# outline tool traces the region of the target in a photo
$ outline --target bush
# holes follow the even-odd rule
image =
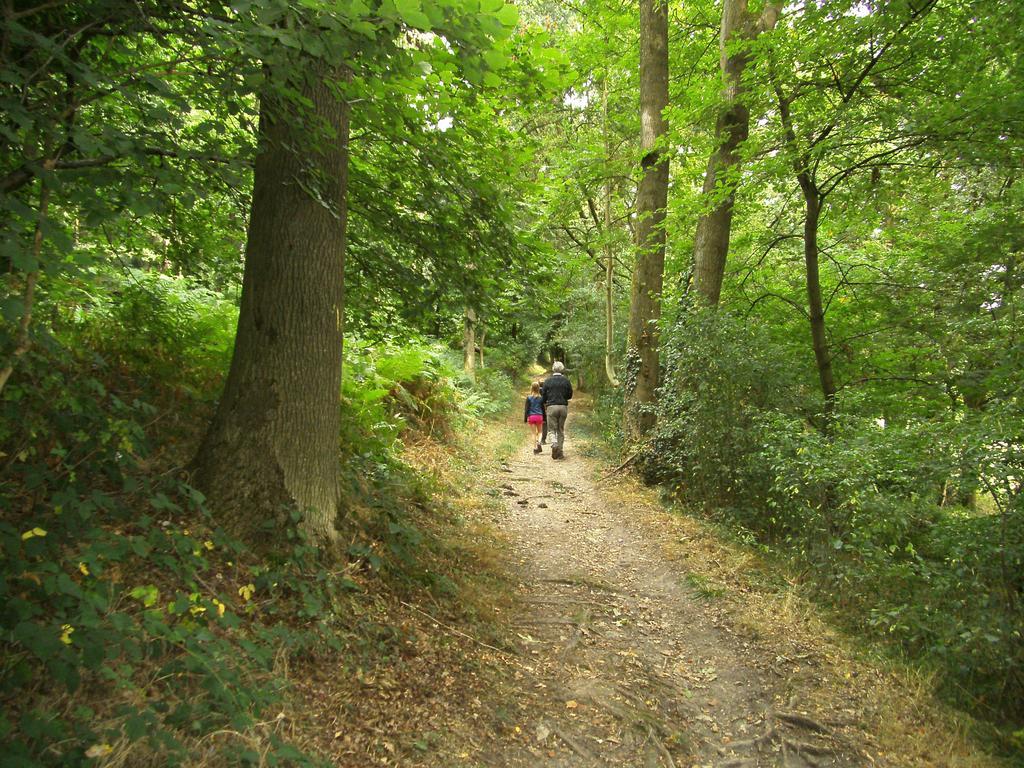
[[[772,424],[764,416],[792,406],[787,394],[795,389],[793,376],[781,358],[773,356],[771,346],[758,338],[756,332],[722,312],[681,317],[663,336],[664,383],[659,392],[657,429],[642,462],[647,478],[667,484],[689,501],[712,507],[736,509],[754,523],[771,483],[770,473],[760,460]]]
[[[146,372],[147,376],[172,386],[188,387],[193,394],[214,393],[230,362],[238,313],[235,302],[205,288],[192,285],[186,280],[143,270],[130,270],[126,273],[104,272],[94,275],[89,282],[52,281],[43,308],[49,311],[52,331],[67,346],[88,348],[96,353],[107,367]]]
[[[493,368],[478,369],[475,382],[468,378],[451,352],[438,342],[406,341],[400,344],[372,342],[355,338],[346,340],[342,395],[344,414],[341,441],[343,448],[355,446],[363,453],[391,454],[396,447],[398,438],[408,429],[436,439],[449,440],[461,421],[489,415],[507,408],[512,388],[511,379],[503,372]]]
[[[725,312],[684,317],[665,335],[665,381],[660,393],[657,429],[642,459],[647,477],[664,484],[681,500],[758,537],[807,572],[816,596],[837,608],[849,626],[872,633],[895,648],[941,670],[942,687],[953,700],[1001,721],[1018,722],[1024,717],[1024,515],[1019,480],[1024,474],[1024,425],[1009,404],[967,413],[948,412],[930,420],[914,416],[887,423],[850,392],[841,393],[827,436],[812,401],[798,397],[809,390],[796,378],[785,348]],[[951,506],[949,501],[981,488],[985,510]]]
[[[100,758],[154,766],[194,763],[216,751],[219,765],[314,765],[315,761],[279,733],[275,719],[289,696],[283,669],[300,664],[340,664],[336,655],[353,637],[354,581],[323,564],[299,534],[297,513],[272,537],[281,544],[272,552],[257,552],[220,529],[180,469],[191,453],[228,366],[236,313],[232,301],[174,278],[106,275],[100,288],[51,281],[38,309],[55,329],[24,356],[0,398],[0,699],[0,747],[7,763],[28,766],[88,766]],[[344,394],[347,485],[367,520],[353,512],[348,521],[353,566],[435,585],[416,552],[429,548],[410,517],[428,503],[430,488],[397,460],[393,447],[402,429],[445,437],[455,419],[472,418],[492,401],[486,391],[469,387],[449,362],[447,351],[430,343],[370,346],[355,339],[346,349]],[[508,380],[494,375],[485,382],[496,393]]]

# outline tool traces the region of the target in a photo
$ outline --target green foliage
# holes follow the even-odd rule
[[[826,436],[812,387],[802,387],[783,347],[751,323],[720,310],[679,319],[665,339],[666,378],[659,403],[657,431],[643,458],[647,476],[665,484],[688,506],[700,506],[784,553],[803,570],[820,598],[838,608],[839,619],[940,670],[944,692],[963,705],[1009,723],[1022,716],[1019,706],[1024,690],[1024,608],[1020,599],[1024,586],[1024,511],[1017,481],[1024,471],[1019,414],[995,407],[985,412],[900,421],[862,415],[871,408],[855,392],[843,393]],[[973,492],[981,492],[977,511],[955,503]]]
[[[47,286],[46,307],[53,308],[50,326],[54,334],[70,343],[84,343],[101,355],[106,365],[136,371],[143,371],[167,384],[193,388],[193,392],[207,391],[229,365],[238,313],[235,302],[190,281],[146,270],[111,271],[96,270],[74,281],[54,281]]]
[[[771,433],[761,414],[795,404],[791,402],[794,386],[793,371],[774,355],[770,346],[757,330],[724,314],[708,313],[692,317],[683,315],[665,335],[663,350],[666,373],[658,408],[659,422],[646,468],[651,478],[685,490],[689,497],[702,503],[745,510],[747,514],[754,514],[770,483],[769,469],[761,464],[758,454]]]
[[[398,446],[398,439],[409,430],[438,440],[449,440],[464,421],[477,419],[506,408],[511,390],[511,381],[507,375],[493,368],[479,369],[474,382],[465,376],[455,355],[438,342],[409,340],[386,343],[373,343],[355,338],[346,341],[342,394],[343,420],[342,451],[361,453],[364,457],[393,455]]]
[[[18,358],[0,401],[4,654],[0,677],[11,715],[0,721],[0,740],[28,761],[73,764],[112,748],[187,755],[220,728],[248,734],[272,762],[299,761],[259,720],[282,695],[269,663],[271,650],[329,647],[346,583],[328,577],[293,532],[271,563],[246,554],[210,520],[182,472],[231,356],[261,105],[280,106],[315,153],[323,134],[302,94],[310,77],[323,78],[352,105],[349,148],[346,339],[340,444],[353,524],[366,512],[350,555],[376,572],[401,571],[426,544],[412,520],[430,494],[399,461],[400,440],[447,439],[460,424],[503,409],[523,364],[559,354],[590,389],[604,382],[605,260],[612,263],[613,358],[621,378],[638,168],[636,21],[629,6],[597,0],[566,4],[413,0],[138,3],[99,0],[15,5],[0,21],[0,354],[5,364],[18,345],[18,323],[32,307],[31,350]],[[996,718],[1022,719],[1022,459],[1020,293],[1024,281],[1020,125],[1021,4],[825,1],[785,8],[776,28],[750,44],[743,105],[750,113],[721,306],[715,315],[689,311],[693,222],[707,200],[700,189],[721,102],[716,4],[672,2],[669,245],[663,305],[664,375],[657,430],[642,459],[643,470],[683,500],[752,533],[812,575],[818,594],[897,649],[937,665],[952,697]],[[805,210],[798,168],[820,192],[819,249],[828,359],[839,391],[823,403],[810,348],[802,236]],[[474,309],[486,365],[469,381],[456,353],[465,309]],[[622,397],[611,389],[598,392],[602,431],[615,442]],[[74,708],[95,689],[131,710]],[[250,741],[230,759],[253,760]]]
[[[1,735],[4,754],[24,765],[85,765],[98,756],[131,750],[139,760],[175,765],[189,761],[203,738],[224,728],[251,736],[260,747],[233,749],[229,764],[248,765],[265,749],[276,764],[315,764],[282,739],[261,733],[258,724],[282,697],[282,681],[273,674],[276,655],[316,653],[336,643],[324,622],[325,609],[309,615],[319,619],[294,630],[281,621],[306,605],[329,605],[337,585],[308,580],[312,550],[301,542],[293,522],[286,531],[291,543],[288,558],[272,568],[263,567],[242,544],[225,535],[206,514],[201,495],[171,474],[147,471],[152,452],[154,407],[90,370],[100,358],[78,356],[59,349],[30,355],[22,382],[8,387],[0,404],[0,448],[6,471],[0,487],[5,512],[0,524],[3,659],[0,693],[5,703]]]

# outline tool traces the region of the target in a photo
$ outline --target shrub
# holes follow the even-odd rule
[[[1011,402],[994,403],[983,411],[943,413],[928,420],[915,413],[887,423],[853,392],[841,392],[827,436],[814,426],[822,423],[797,376],[784,347],[725,312],[684,316],[665,335],[665,379],[659,396],[657,429],[642,458],[647,477],[664,484],[681,500],[759,537],[807,573],[816,596],[841,610],[838,616],[857,629],[870,631],[890,645],[940,669],[943,688],[952,699],[996,719],[1013,722],[1023,717],[1024,685],[1024,510],[1019,481],[1024,474],[1024,425]],[[981,488],[984,509],[949,506],[949,500]]]
[[[756,515],[772,479],[759,457],[771,426],[762,415],[790,405],[788,393],[795,389],[792,373],[781,358],[774,357],[771,347],[750,328],[721,312],[681,317],[663,336],[665,379],[659,392],[657,429],[642,462],[648,478],[668,484],[690,501],[715,507],[743,509],[745,515]]]

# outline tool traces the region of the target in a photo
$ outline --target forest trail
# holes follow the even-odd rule
[[[790,674],[819,667],[816,651],[795,637],[784,638],[785,651],[735,630],[719,592],[668,552],[680,534],[643,489],[622,493],[633,482],[614,475],[602,481],[600,463],[583,455],[587,439],[579,428],[580,408],[571,409],[565,461],[553,461],[548,446],[537,456],[526,441],[493,476],[505,503],[494,521],[508,541],[517,571],[520,613],[511,619],[510,632],[520,652],[513,662],[519,723],[509,738],[491,742],[474,755],[473,766],[627,766],[641,768],[660,766],[805,767],[886,764],[864,752],[865,737],[851,721],[854,710],[819,712],[807,706],[815,675]]]

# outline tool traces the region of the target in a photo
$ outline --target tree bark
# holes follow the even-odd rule
[[[36,263],[34,269],[26,275],[23,296],[22,316],[18,324],[18,328],[15,338],[15,345],[8,360],[0,371],[0,395],[15,368],[17,361],[31,349],[31,338],[30,331],[36,284],[38,280],[43,238],[43,223],[47,216],[50,193],[50,189],[44,178],[40,183],[40,190],[36,225],[34,229],[32,245],[32,254]]]
[[[614,341],[614,251],[611,239],[612,215],[612,180],[609,166],[611,157],[611,145],[608,121],[608,80],[607,72],[604,81],[602,102],[603,116],[602,126],[605,149],[605,171],[603,220],[605,261],[605,371],[609,383],[614,387],[619,387],[619,382],[614,369],[613,357]]]
[[[836,392],[826,331],[825,318],[821,292],[819,264],[818,231],[822,200],[820,194],[804,172],[800,182],[805,201],[804,244],[804,252],[809,315],[812,343],[820,385],[824,399],[825,431],[828,431],[833,411]]]
[[[464,313],[464,332],[463,336],[464,358],[464,370],[471,380],[475,380],[476,347],[475,336],[476,315],[475,310],[467,306]]]
[[[669,173],[669,159],[662,146],[668,128],[664,113],[668,100],[668,9],[665,0],[640,0],[640,94],[642,169],[636,204],[638,216],[636,231],[637,255],[632,281],[628,337],[626,397],[624,411],[624,426],[627,438],[635,440],[648,432],[656,422],[653,408],[659,377],[659,330],[666,238],[664,225]]]
[[[725,85],[722,104],[716,126],[716,148],[709,160],[703,187],[703,196],[710,202],[716,191],[725,196],[699,217],[696,231],[694,253],[694,285],[698,296],[706,305],[715,306],[719,301],[730,239],[736,179],[740,164],[739,148],[749,133],[749,110],[742,100],[744,93],[742,78],[750,57],[746,50],[729,50],[737,39],[754,40],[760,32],[773,28],[779,15],[779,5],[767,4],[759,19],[753,19],[749,13],[747,0],[724,0],[720,36],[720,66]]]
[[[292,114],[294,107],[267,93],[261,102],[259,150],[256,160],[238,329],[229,375],[215,415],[194,462],[196,485],[206,493],[214,515],[237,532],[255,536],[269,518],[296,507],[304,513],[302,527],[320,544],[336,540],[335,524],[340,500],[339,464],[340,398],[342,363],[347,167],[348,107],[333,87],[340,80],[311,65],[300,92],[313,104],[300,121]]]
[[[792,153],[794,172],[805,203],[805,216],[803,237],[808,311],[815,362],[824,401],[823,412],[825,419],[822,431],[827,434],[830,430],[836,392],[826,331],[825,316],[821,294],[819,262],[818,231],[824,197],[811,175],[810,160],[806,153],[800,151],[790,111],[791,100],[784,95],[780,87],[776,84],[775,88],[786,144]]]

